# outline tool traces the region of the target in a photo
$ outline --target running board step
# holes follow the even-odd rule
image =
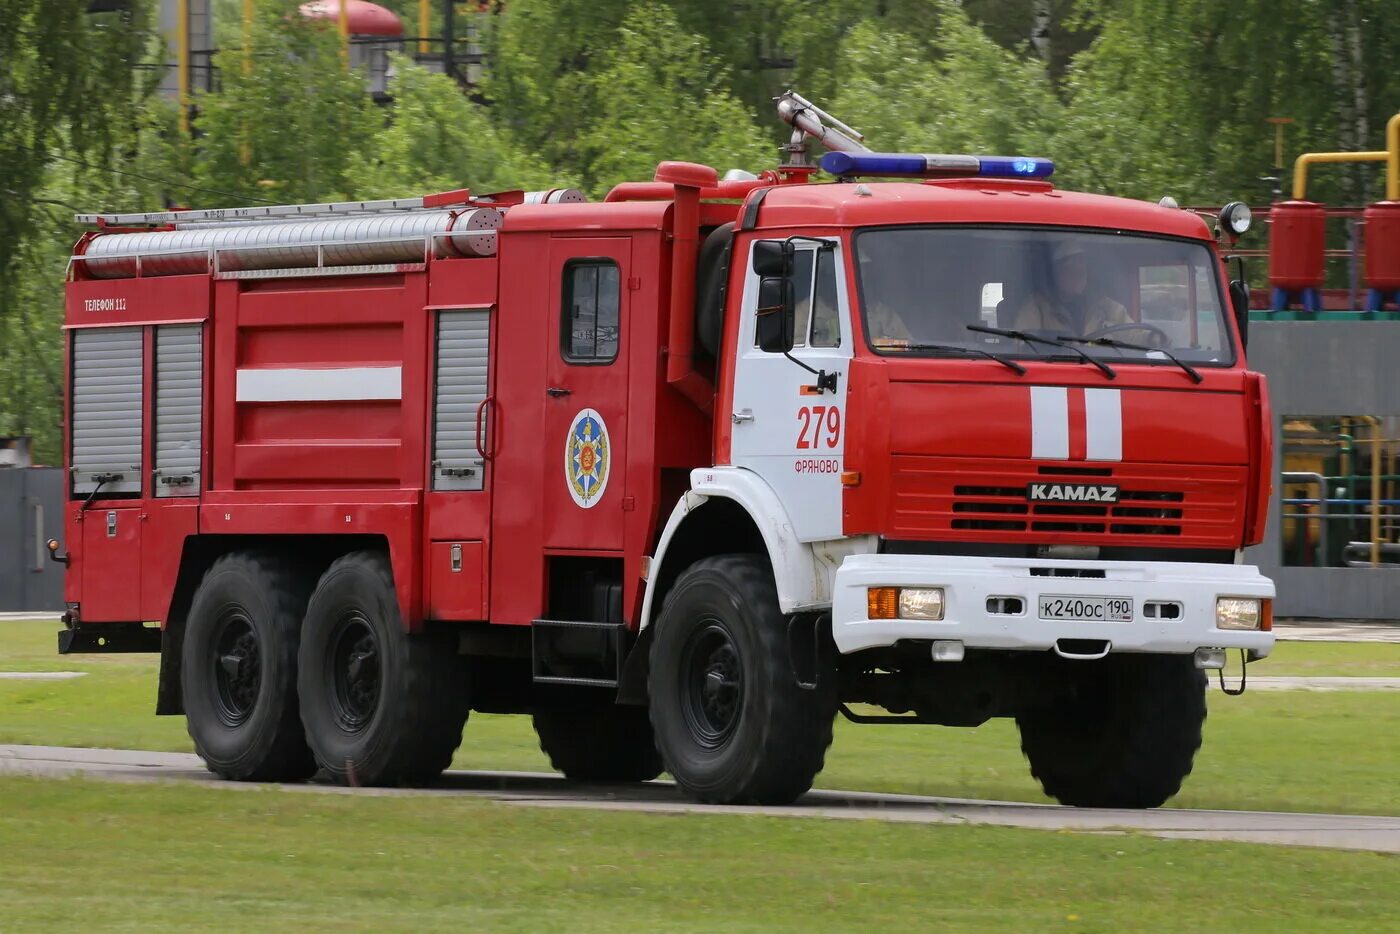
[[[532,674],[533,682],[614,688],[618,686],[629,640],[629,634],[623,623],[538,619],[532,622]]]

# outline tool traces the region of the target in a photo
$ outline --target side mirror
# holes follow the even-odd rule
[[[1229,292],[1232,306],[1240,336],[1242,345],[1247,346],[1247,339],[1249,319],[1249,303],[1250,295],[1248,285],[1240,279],[1234,279],[1229,284]]]
[[[754,272],[761,277],[787,277],[791,275],[794,261],[795,247],[791,241],[762,240],[755,243],[752,258],[752,267]]]
[[[794,342],[795,318],[795,308],[794,291],[789,278],[775,276],[762,278],[759,283],[758,306],[756,310],[758,343],[761,350],[771,353],[787,353],[792,349]]]

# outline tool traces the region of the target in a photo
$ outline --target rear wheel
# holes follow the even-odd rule
[[[416,785],[431,782],[448,766],[461,737],[468,710],[466,671],[452,641],[408,633],[403,629],[387,557],[377,552],[356,552],[338,559],[323,575],[308,605],[299,656],[301,716],[311,748],[322,768],[339,783],[361,785]]]
[[[228,779],[254,781],[303,781],[317,770],[299,718],[296,659],[300,624],[307,597],[305,583],[270,554],[232,553],[217,560],[204,577],[192,601],[183,642],[181,688],[188,730],[197,752],[212,772]]]
[[[1075,662],[1065,668],[1075,679],[1072,692],[1051,705],[1017,717],[1023,751],[1046,794],[1069,806],[1139,809],[1157,807],[1176,794],[1191,771],[1206,716],[1204,672],[1195,668],[1191,655],[1111,655],[1100,662]]]
[[[821,671],[813,689],[799,687],[788,648],[787,627],[768,565],[756,555],[730,555],[701,560],[682,574],[668,595],[651,650],[649,684],[651,720],[662,760],[681,788],[697,800],[715,803],[787,804],[806,792],[823,766],[837,705],[834,671]]]
[[[656,778],[664,768],[656,748],[646,708],[614,704],[606,699],[538,708],[534,713],[533,722],[542,751],[549,757],[552,766],[571,780],[597,782],[643,782]]]

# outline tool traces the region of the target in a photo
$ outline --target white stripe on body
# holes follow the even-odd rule
[[[236,375],[236,402],[340,401],[397,400],[402,399],[402,366],[397,366],[373,367],[254,369],[239,369]]]

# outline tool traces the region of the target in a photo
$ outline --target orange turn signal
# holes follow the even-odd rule
[[[845,471],[840,474],[840,481],[843,486],[850,487],[860,486],[861,480],[861,473],[858,471]]]
[[[867,592],[868,614],[868,619],[893,619],[897,618],[899,590],[890,586],[880,588],[868,588]]]
[[[1268,599],[1262,599],[1260,631],[1272,631],[1273,613],[1272,600]]]

